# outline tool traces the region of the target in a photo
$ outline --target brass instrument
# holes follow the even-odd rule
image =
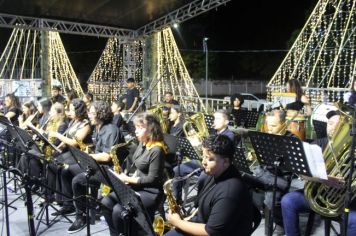
[[[204,114],[202,113],[197,113],[193,115],[189,117],[188,117],[183,125],[183,130],[187,139],[188,139],[200,157],[201,155],[202,157],[202,151],[201,147],[203,139],[204,138],[208,136],[209,136],[209,131],[207,125],[205,121]]]
[[[30,123],[32,124],[32,122],[36,116],[37,116],[39,112],[37,110],[36,112],[28,117],[27,118],[21,125],[20,123],[20,128],[26,128],[27,124],[31,124]]]
[[[201,171],[201,168],[197,168],[186,176],[167,180],[164,184],[163,187],[164,193],[165,193],[169,210],[173,213],[177,213],[180,217],[181,218],[183,218],[183,213],[181,208],[178,204],[173,194],[172,187],[172,182],[175,181],[183,181],[189,178],[198,172]],[[173,226],[169,223],[164,221],[162,217],[160,216],[155,216],[155,218],[153,224],[153,228],[156,234],[156,235],[161,236],[163,235],[165,229],[171,229],[172,227]]]
[[[350,161],[349,154],[352,137],[349,133],[352,122],[352,117],[342,112],[339,123],[332,138],[330,138],[327,146],[323,152],[323,155],[327,172],[329,176],[339,177],[345,179],[349,178]],[[319,183],[308,181],[306,181],[304,190],[305,196],[312,210],[321,215],[328,217],[336,217],[343,211],[344,203],[347,187],[343,186],[339,188],[329,186],[323,183]],[[353,194],[352,199],[356,198],[356,174],[354,171],[352,178],[352,190]]]
[[[50,131],[57,132],[58,132],[58,129],[61,124],[63,120],[61,119],[50,119],[46,127],[46,132]],[[46,160],[50,160],[50,159],[52,156],[54,151],[53,148],[47,145],[48,146],[45,146],[43,151]],[[49,137],[48,140],[52,145],[56,139],[55,137]]]
[[[160,123],[160,125],[162,129],[163,133],[167,133],[169,128],[168,118],[168,114],[164,114],[163,109],[164,105],[165,106],[167,105],[163,103],[164,104],[159,104],[156,106],[152,108],[147,110],[147,112],[154,114],[156,118],[157,118]]]

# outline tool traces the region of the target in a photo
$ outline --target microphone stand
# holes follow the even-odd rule
[[[341,235],[347,236],[348,221],[349,217],[349,213],[350,209],[349,208],[352,201],[352,194],[353,196],[352,187],[353,175],[355,166],[354,165],[355,161],[355,157],[354,153],[356,145],[356,119],[355,121],[356,115],[356,108],[354,105],[353,107],[353,118],[352,127],[350,133],[351,136],[352,134],[352,142],[350,148],[349,157],[350,165],[349,174],[347,182],[347,189],[345,198],[344,211],[344,215],[343,234]]]

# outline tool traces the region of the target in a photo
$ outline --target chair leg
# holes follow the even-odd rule
[[[311,211],[309,214],[307,223],[305,232],[305,236],[310,236],[311,234],[314,223],[315,217],[315,212]]]
[[[266,206],[264,206],[264,210],[265,222],[265,235],[268,235],[269,227],[269,220],[271,216],[269,208]]]
[[[325,236],[330,236],[331,221],[330,219],[324,219],[324,226],[325,232]]]

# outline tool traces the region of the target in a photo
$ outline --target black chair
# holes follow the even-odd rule
[[[324,222],[324,226],[325,236],[330,236],[331,229],[336,235],[343,235],[341,234],[343,227],[344,223],[342,218],[340,216],[332,218],[328,217],[321,216],[321,217]],[[308,218],[306,229],[304,235],[307,236],[311,235],[313,226],[314,224],[315,216],[318,214],[313,211],[310,211]],[[336,230],[332,223],[333,221],[338,223],[340,226],[339,231]]]

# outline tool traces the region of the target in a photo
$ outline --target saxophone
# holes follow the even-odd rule
[[[90,147],[93,145],[89,144],[86,144],[82,141],[84,140],[81,140],[78,138],[74,136],[74,140],[77,142],[78,146],[81,151],[89,154],[90,150]]]
[[[113,168],[114,172],[119,174],[121,172],[121,168],[119,159],[117,155],[117,150],[121,148],[125,147],[130,144],[136,139],[134,138],[133,138],[128,141],[124,143],[120,143],[115,145],[111,147],[109,154],[113,163]],[[101,190],[101,195],[104,197],[108,195],[110,193],[111,189],[110,187],[102,183],[100,188]]]
[[[164,184],[163,187],[164,192],[166,196],[167,204],[170,211],[177,214],[182,218],[183,218],[184,214],[182,210],[181,206],[179,206],[173,194],[172,188],[172,184],[173,180],[178,182],[183,181],[191,177],[202,170],[201,168],[197,168],[187,175],[185,176],[167,180]],[[169,223],[164,221],[164,220],[161,216],[157,215],[156,215],[153,223],[153,227],[154,231],[158,236],[162,236],[165,230],[166,229],[170,229],[174,227]]]

